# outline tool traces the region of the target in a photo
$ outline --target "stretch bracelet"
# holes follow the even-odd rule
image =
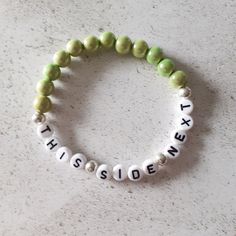
[[[48,151],[55,152],[56,159],[60,162],[69,162],[71,167],[78,170],[83,169],[90,173],[95,173],[98,178],[104,180],[113,178],[117,181],[122,181],[128,178],[132,181],[137,181],[146,175],[154,175],[166,164],[168,159],[174,159],[178,157],[183,146],[187,139],[187,131],[193,127],[193,120],[190,114],[193,109],[193,104],[190,98],[191,94],[191,90],[187,85],[186,75],[183,71],[175,70],[175,66],[171,59],[164,57],[162,51],[159,47],[153,47],[149,48],[147,44],[144,40],[137,40],[132,43],[129,37],[125,36],[120,36],[116,38],[112,32],[103,32],[99,38],[91,35],[85,38],[83,43],[77,39],[73,39],[68,42],[65,50],[58,51],[54,54],[52,63],[46,65],[43,69],[43,79],[38,82],[36,89],[38,96],[34,99],[33,106],[36,112],[31,119],[37,124],[37,134],[43,140],[45,147]],[[156,157],[145,160],[141,165],[132,165],[127,169],[121,164],[117,164],[112,168],[106,164],[100,164],[94,160],[89,160],[83,153],[72,153],[69,147],[63,146],[57,138],[53,127],[46,119],[45,113],[50,111],[52,105],[49,96],[54,92],[54,82],[61,76],[61,68],[69,66],[72,57],[77,57],[86,52],[95,52],[102,48],[105,49],[113,49],[119,54],[126,55],[130,53],[137,58],[144,58],[150,64],[155,66],[159,75],[168,78],[169,84],[177,93],[177,102],[176,109],[179,114],[179,118],[176,122],[176,130],[171,135],[171,141]]]

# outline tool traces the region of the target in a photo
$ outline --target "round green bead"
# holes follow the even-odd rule
[[[145,56],[148,49],[148,47],[147,43],[143,40],[136,40],[133,45],[132,49],[132,53],[135,57],[140,58],[146,57]]]
[[[80,40],[74,39],[70,39],[72,40],[69,40],[66,46],[66,49],[69,54],[74,57],[75,57],[81,54],[81,53],[83,49],[83,45]]]
[[[36,88],[36,90],[39,95],[48,96],[51,94],[52,94],[53,90],[54,90],[54,86],[53,82],[49,81],[51,80],[46,80],[44,79],[39,81],[38,82]]]
[[[100,36],[99,38],[101,45],[105,47],[106,48],[112,48],[114,46],[115,40],[115,35],[113,33],[109,32],[103,32]]]
[[[60,67],[57,65],[53,64],[49,64],[45,66],[44,65],[43,71],[43,75],[44,79],[50,80],[52,80],[50,81],[55,80],[59,78],[61,74]]]
[[[51,101],[48,97],[40,95],[38,95],[34,100],[33,105],[34,109],[39,113],[44,113],[48,112],[51,108]]]
[[[99,46],[99,40],[97,39],[98,38],[92,35],[90,35],[88,36],[84,39],[84,46],[87,51],[92,52],[96,52],[94,51],[98,50]]]
[[[64,50],[60,50],[58,51],[54,54],[53,61],[55,64],[61,67],[65,67],[69,65],[71,61],[71,58],[69,53]]]
[[[146,56],[146,59],[148,63],[156,66],[163,57],[163,55],[162,50],[158,47],[154,47],[150,48]]]
[[[187,83],[186,74],[182,71],[177,71],[175,72],[171,75],[169,80],[169,84],[172,88],[176,88],[176,89],[180,88],[185,87]]]
[[[157,66],[157,70],[160,76],[169,77],[172,72],[173,72],[174,68],[174,64],[171,59],[165,58],[167,59],[164,59],[161,61],[160,62]]]
[[[116,41],[115,47],[116,51],[120,54],[128,54],[130,51],[132,44],[131,39],[130,41],[129,37],[125,36],[119,36]]]

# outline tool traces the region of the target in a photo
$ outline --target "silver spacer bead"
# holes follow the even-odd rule
[[[167,158],[164,154],[160,153],[159,153],[156,158],[156,162],[159,163],[157,164],[162,166],[165,165],[167,162]]]
[[[85,170],[89,173],[91,173],[95,172],[98,167],[98,163],[96,161],[92,160],[91,160],[87,162],[85,166]]]
[[[36,113],[34,115],[33,113],[32,120],[33,122],[37,124],[42,123],[44,123],[46,120],[46,118],[44,114]]]
[[[191,89],[188,87],[183,88],[179,89],[178,94],[180,97],[190,97],[191,95]]]

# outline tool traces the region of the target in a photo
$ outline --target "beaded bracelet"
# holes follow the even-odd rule
[[[68,42],[66,46],[66,50],[57,51],[54,55],[53,59],[53,63],[46,65],[43,70],[43,79],[38,82],[36,89],[38,95],[34,101],[33,106],[36,112],[31,119],[37,124],[37,133],[39,137],[43,139],[45,146],[48,151],[56,152],[56,159],[60,162],[69,162],[71,167],[77,169],[84,169],[90,173],[95,173],[99,179],[108,179],[113,178],[118,181],[122,181],[128,177],[131,181],[138,181],[145,175],[155,175],[161,167],[166,164],[168,159],[174,159],[179,156],[181,148],[187,139],[187,130],[191,129],[193,125],[193,120],[190,114],[193,109],[193,102],[188,98],[192,95],[190,88],[186,87],[187,82],[185,73],[182,71],[175,71],[173,61],[164,57],[162,51],[159,47],[153,47],[149,48],[146,42],[142,40],[137,40],[133,44],[128,36],[120,36],[116,39],[113,33],[109,32],[104,32],[100,35],[99,39],[91,35],[85,38],[82,44],[78,39],[73,39]],[[176,129],[171,135],[171,144],[166,147],[163,151],[154,158],[145,160],[140,167],[137,165],[132,165],[127,169],[121,164],[117,164],[112,169],[106,164],[99,164],[94,160],[88,160],[84,154],[80,153],[71,154],[72,152],[68,147],[61,145],[54,133],[54,129],[50,123],[46,122],[46,116],[43,114],[51,110],[51,102],[48,96],[52,94],[54,89],[53,81],[57,80],[61,74],[61,68],[66,67],[71,63],[71,57],[80,56],[83,51],[94,52],[101,48],[110,49],[114,48],[116,52],[123,55],[131,53],[135,58],[145,58],[148,63],[155,66],[159,75],[164,77],[168,77],[170,86],[177,89],[179,97],[177,109],[180,114],[179,119],[176,124]]]

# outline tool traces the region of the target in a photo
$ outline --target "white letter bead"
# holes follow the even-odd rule
[[[187,134],[185,130],[177,130],[173,132],[172,131],[171,137],[171,141],[175,144],[182,144],[186,142],[187,138]]]
[[[73,155],[70,161],[70,166],[73,168],[79,169],[83,169],[84,168],[86,163],[87,163],[87,158],[82,153],[78,153],[74,155]]]
[[[109,165],[103,164],[99,166],[96,172],[96,175],[98,179],[104,179],[102,180],[110,179],[111,177],[111,173],[108,166]]]
[[[60,147],[61,146],[59,140],[54,136],[48,139],[46,139],[45,144],[45,148],[49,151],[53,152],[57,151]]]
[[[169,145],[168,145],[164,151],[164,153],[163,153],[167,158],[174,159],[178,157],[180,153],[180,150],[178,146],[179,145],[173,144]]]
[[[143,176],[143,172],[137,165],[133,165],[129,167],[128,172],[128,176],[131,181],[139,181]]]
[[[148,175],[155,175],[157,173],[158,169],[158,163],[151,159],[148,159],[144,161],[142,165],[142,168],[145,174]]]
[[[117,165],[113,167],[113,178],[117,181],[122,181],[127,178],[127,172],[123,165],[119,164],[117,164]]]
[[[178,127],[182,130],[188,130],[192,128],[194,123],[192,118],[191,116],[182,114],[179,119],[178,123]]]
[[[57,150],[56,155],[56,159],[60,162],[67,162],[69,158],[70,159],[72,155],[72,152],[69,148],[65,147],[61,147]]]
[[[52,126],[47,123],[43,123],[39,125],[38,124],[37,131],[37,135],[41,138],[47,138],[52,136],[53,134],[53,130]]]
[[[182,98],[179,103],[179,108],[178,108],[180,112],[184,113],[185,114],[190,114],[193,110],[193,104],[191,100],[186,98]]]

